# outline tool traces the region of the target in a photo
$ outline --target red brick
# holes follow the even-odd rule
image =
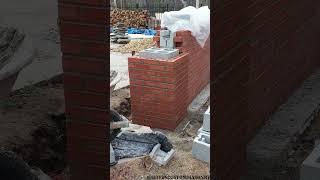
[[[102,58],[106,58],[106,51],[107,47],[105,42],[87,41],[83,40],[71,39],[63,37],[61,37],[61,48],[63,53],[66,54],[70,54],[74,55],[87,57]]]
[[[77,106],[66,106],[66,112],[67,116],[71,119],[82,121],[85,121],[90,123],[106,125],[109,119],[109,115],[107,111],[107,109],[86,108]]]
[[[58,3],[74,4],[78,4],[90,6],[106,7],[107,7],[107,1],[103,0],[89,0],[91,1],[85,0],[58,0]]]
[[[106,137],[96,138],[91,138],[85,137],[84,138],[85,134],[82,134],[82,137],[74,136],[69,135],[69,133],[67,130],[67,149],[73,149],[73,150],[77,152],[76,150],[78,149],[82,149],[82,153],[83,151],[88,152],[93,152],[102,153],[106,152],[108,143]],[[87,154],[82,154],[85,155]]]
[[[107,17],[108,15],[106,9],[103,7],[97,7],[81,6],[70,4],[59,4],[59,16],[60,20],[76,22],[79,22],[91,24],[100,24],[107,25]]]
[[[108,107],[108,101],[107,103],[108,98],[107,95],[103,94],[99,94],[86,92],[80,92],[65,90],[65,101],[67,106],[72,106],[72,105],[76,106],[89,107],[96,108],[107,109]]]
[[[64,72],[73,72],[80,73],[95,74],[107,76],[106,62],[97,60],[93,60],[89,58],[85,58],[72,56],[64,56],[63,59],[63,66]]]
[[[108,127],[106,123],[105,125],[99,124],[93,124],[85,122],[77,121],[78,120],[74,120],[66,123],[66,126],[68,133],[69,136],[84,136],[90,138],[97,138],[106,137],[107,135],[107,129]]]
[[[61,21],[59,25],[59,26],[61,33],[60,35],[64,37],[79,39],[86,40],[95,40],[104,42],[106,37],[106,25],[93,25],[83,24],[79,24],[72,22],[73,23],[62,21]]]

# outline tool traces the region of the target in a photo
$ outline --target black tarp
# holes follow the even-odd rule
[[[140,156],[148,155],[152,150],[155,145],[160,144],[161,146],[161,150],[165,152],[169,152],[173,147],[171,143],[170,143],[165,135],[160,132],[146,133],[139,134],[130,132],[125,132],[121,134],[120,135],[120,136],[115,138],[111,143],[112,146],[117,160],[125,158],[139,157]]]

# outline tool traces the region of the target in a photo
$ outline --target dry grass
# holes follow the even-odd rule
[[[145,38],[147,39],[137,40],[133,40],[131,41],[127,44],[123,46],[117,48],[111,50],[115,52],[127,53],[131,53],[133,51],[138,52],[151,47],[155,46],[155,43],[152,38]]]

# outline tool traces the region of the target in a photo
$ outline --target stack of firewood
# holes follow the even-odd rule
[[[126,27],[137,27],[135,28],[141,27],[145,27],[147,24],[150,16],[147,10],[138,11],[124,10],[119,9],[115,9],[111,11],[111,18],[110,22],[112,26],[116,25],[118,23],[124,23]]]

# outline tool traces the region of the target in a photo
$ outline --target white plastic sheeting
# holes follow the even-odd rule
[[[164,12],[161,23],[161,27],[165,27],[169,29],[170,31],[175,32],[182,30],[188,30],[192,32],[192,34],[196,39],[199,44],[203,47],[210,34],[210,11],[207,5],[197,9],[197,8],[190,6],[189,6],[185,8],[184,8],[179,11]]]

